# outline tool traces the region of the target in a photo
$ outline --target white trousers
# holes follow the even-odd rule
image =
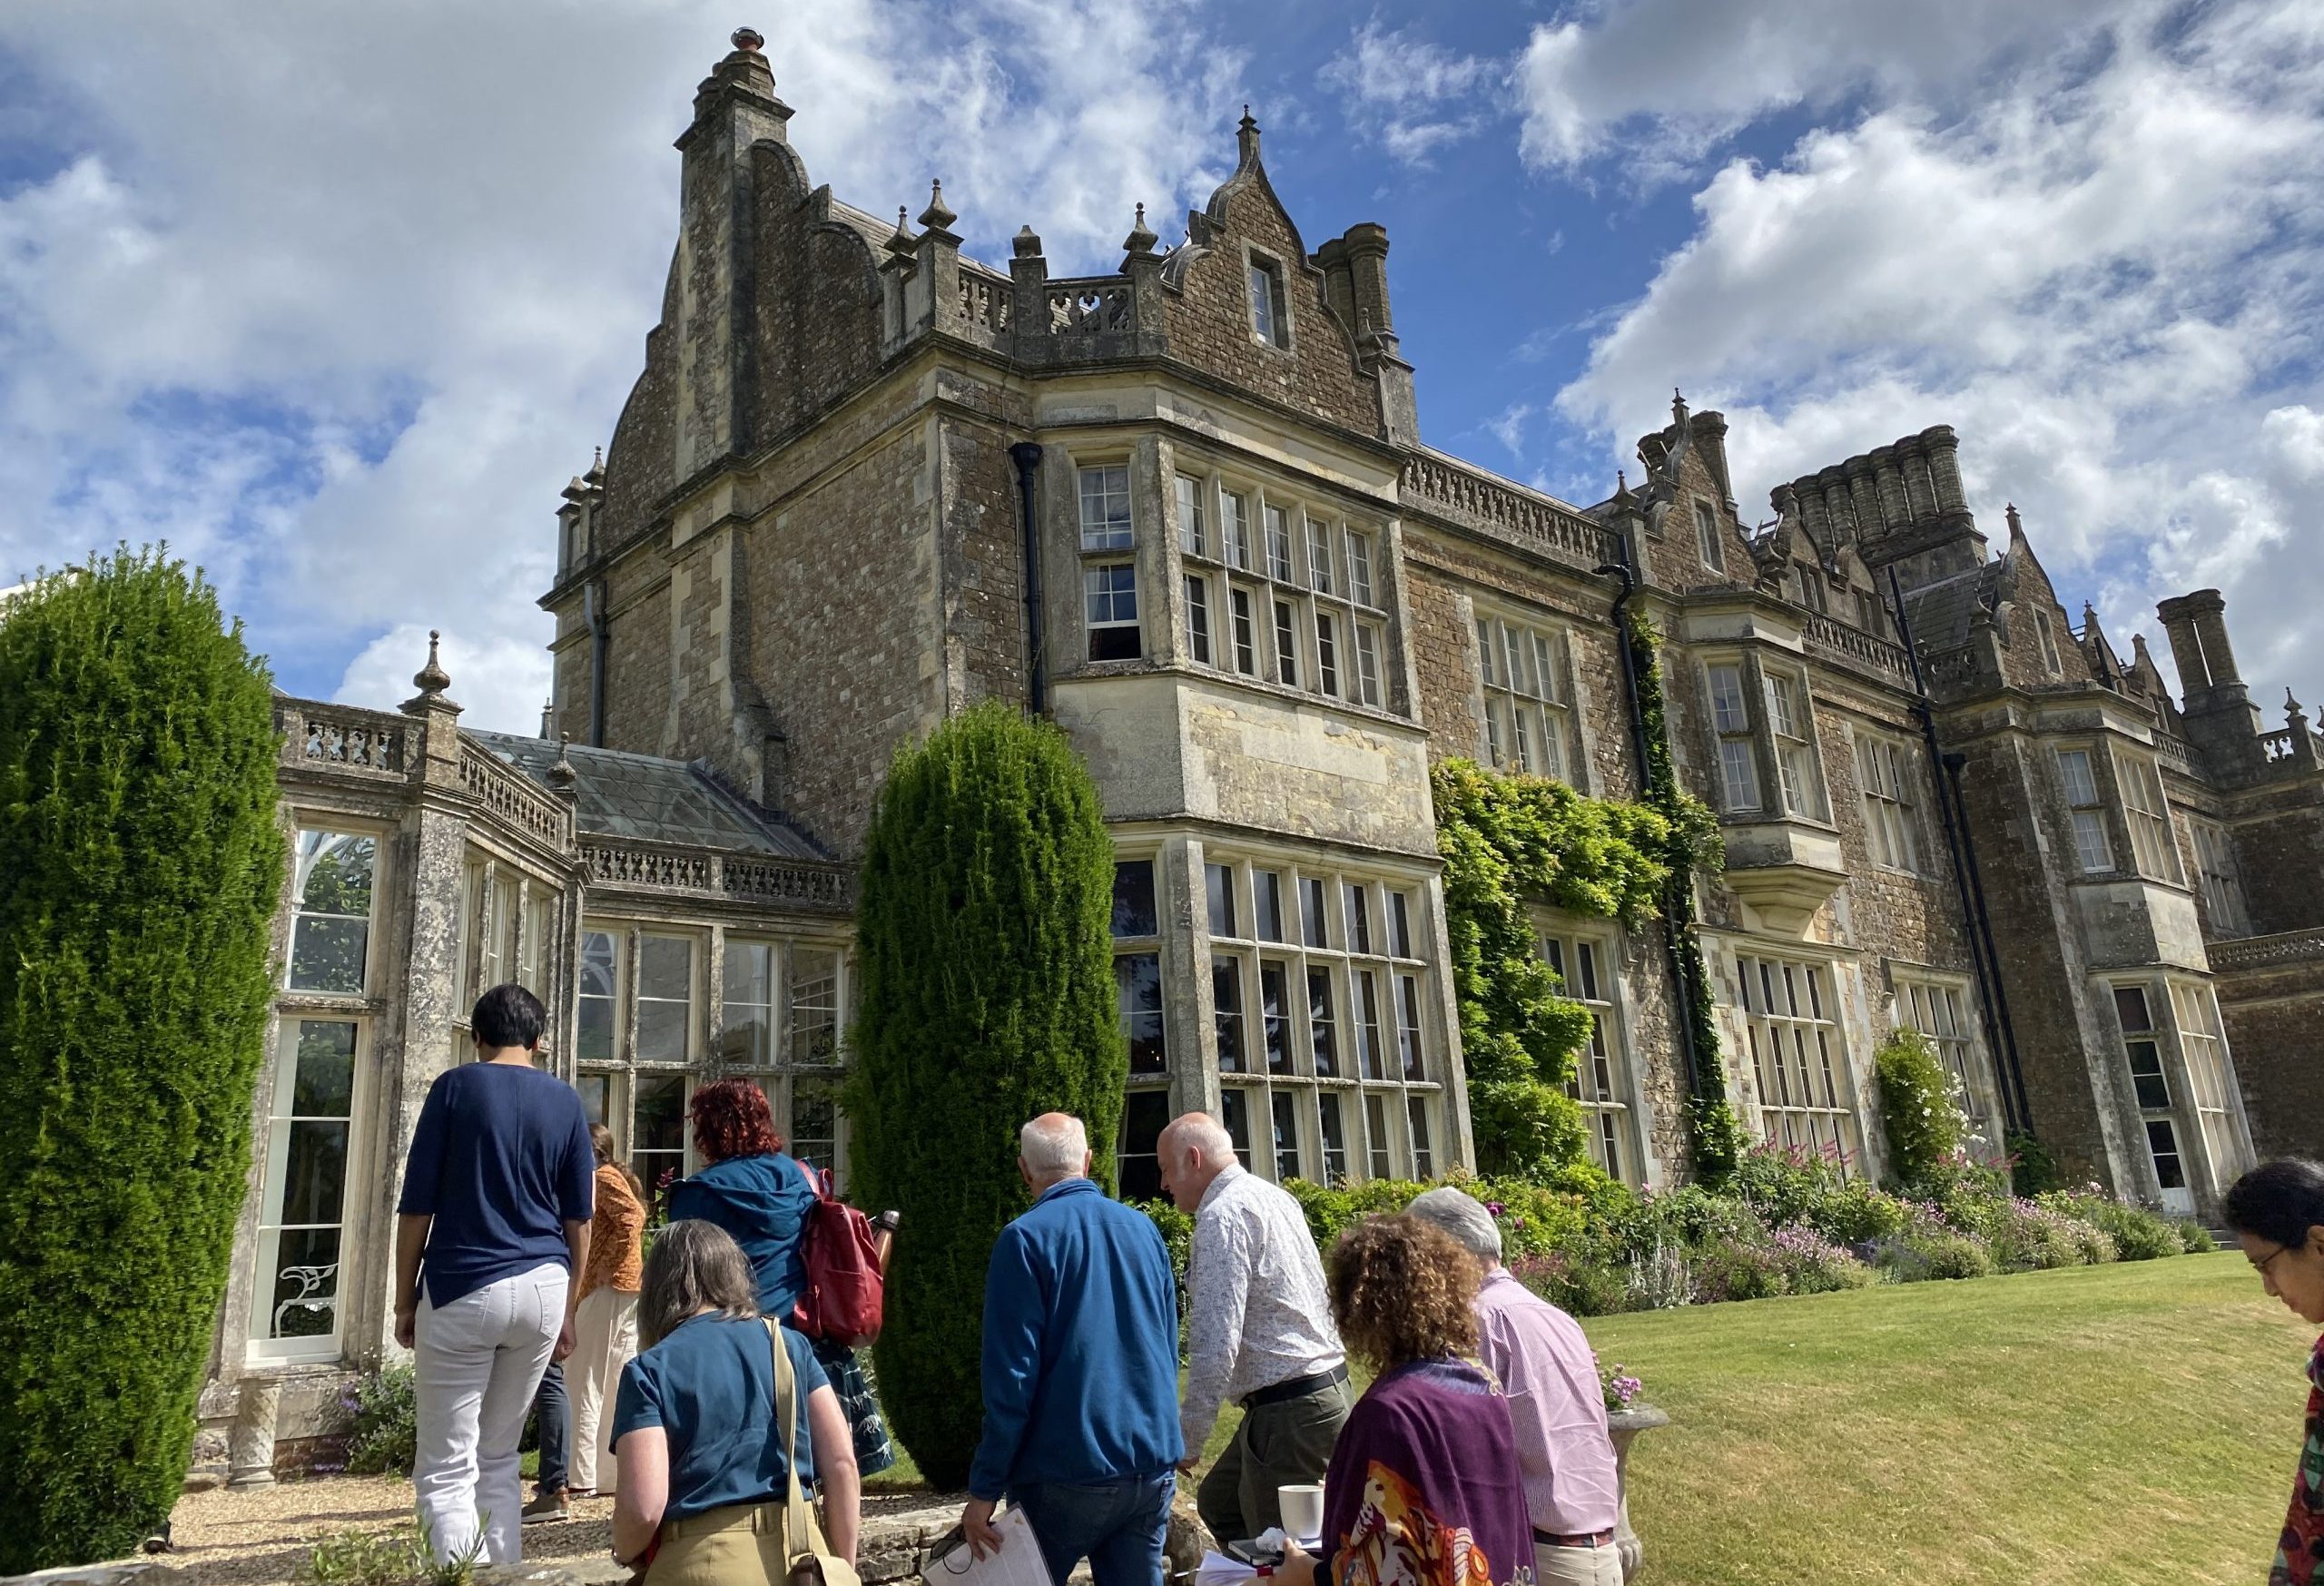
[[[573,1441],[570,1462],[570,1483],[575,1490],[615,1491],[618,1483],[618,1461],[599,1433],[605,1407],[615,1395],[623,1366],[636,1355],[636,1309],[639,1295],[600,1286],[581,1298],[576,1314],[576,1350],[565,1364],[571,1398]]]
[[[1566,1548],[1536,1542],[1536,1580],[1542,1586],[1622,1586],[1623,1579],[1618,1546],[1610,1542],[1596,1548]]]
[[[438,1308],[422,1293],[416,1317],[417,1453],[414,1473],[418,1516],[439,1563],[468,1553],[481,1534],[486,1562],[510,1565],[521,1560],[522,1508],[519,1445],[525,1423],[563,1323],[568,1276],[562,1264],[549,1263],[487,1286]]]

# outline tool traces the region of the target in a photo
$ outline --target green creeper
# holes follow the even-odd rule
[[[1016,1167],[1019,1127],[1043,1111],[1068,1111],[1085,1121],[1095,1155],[1093,1176],[1110,1191],[1128,1061],[1118,1013],[1109,928],[1115,857],[1094,782],[1060,730],[991,701],[954,718],[894,757],[867,833],[858,917],[860,990],[852,1071],[846,1089],[857,1201],[903,1214],[876,1363],[882,1401],[897,1436],[938,1491],[962,1485],[981,1430],[979,1372],[985,1267],[999,1230],[1029,1203]]]
[[[0,612],[0,1574],[128,1554],[168,1516],[183,1479],[248,1169],[253,1093],[270,1012],[269,930],[281,882],[284,845],[275,823],[277,752],[268,672],[222,618],[213,590],[178,562],[126,549],[39,581]]]

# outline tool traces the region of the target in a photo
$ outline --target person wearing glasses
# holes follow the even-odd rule
[[[2283,1159],[2265,1163],[2245,1173],[2229,1190],[2223,1206],[2226,1221],[2270,1295],[2311,1325],[2324,1327],[2324,1167],[2307,1160]],[[2307,1368],[2311,1385],[2307,1405],[2305,1440],[2284,1526],[2268,1578],[2269,1586],[2324,1586],[2324,1337],[2319,1338]]]

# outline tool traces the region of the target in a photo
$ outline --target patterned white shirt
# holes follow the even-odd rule
[[[1290,1194],[1232,1164],[1208,1187],[1196,1215],[1188,1274],[1190,1367],[1181,1421],[1188,1457],[1198,1457],[1224,1402],[1344,1364],[1344,1352],[1334,1325],[1321,1263],[1305,1216]]]

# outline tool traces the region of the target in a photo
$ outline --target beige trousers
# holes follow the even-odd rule
[[[609,1405],[615,1394],[623,1366],[637,1353],[635,1312],[639,1295],[600,1286],[583,1297],[576,1311],[576,1350],[565,1365],[571,1400],[572,1433],[569,1480],[573,1489],[610,1492],[617,1487],[618,1465],[614,1453],[603,1445],[602,1423],[610,1421]]]
[[[1541,1586],[1622,1586],[1623,1580],[1618,1548],[1611,1541],[1602,1546],[1591,1548],[1571,1548],[1535,1542],[1537,1583]]]

